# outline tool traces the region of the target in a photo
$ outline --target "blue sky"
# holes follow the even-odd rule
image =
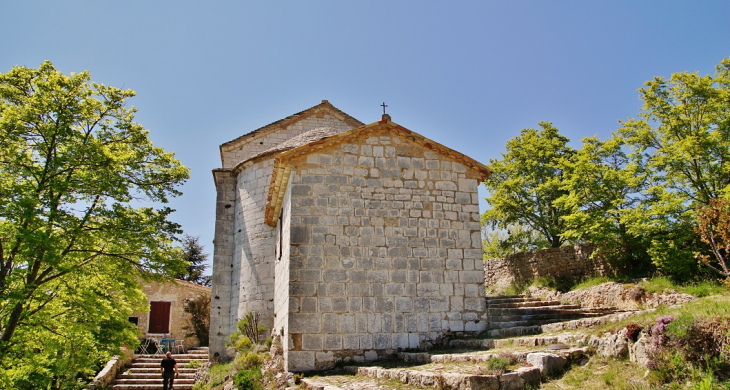
[[[220,166],[219,145],[245,133],[319,103],[323,98],[366,124],[379,120],[384,100],[393,121],[485,163],[503,153],[505,142],[524,128],[535,128],[540,120],[550,121],[579,148],[581,137],[597,135],[603,139],[618,128],[618,121],[637,115],[641,106],[637,91],[647,79],[682,71],[714,73],[714,66],[730,54],[730,2],[726,1],[610,1],[296,1],[236,2],[150,1],[18,1],[4,4],[0,16],[0,73],[16,65],[35,67],[47,59],[64,73],[90,70],[93,81],[135,90],[138,95],[128,102],[139,110],[135,119],[149,129],[154,144],[172,151],[192,172],[181,196],[173,200],[174,218],[188,234],[199,236],[208,253],[213,251],[215,192],[211,170]]]

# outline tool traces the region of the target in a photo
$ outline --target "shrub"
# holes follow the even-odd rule
[[[695,320],[688,314],[679,316],[675,321],[671,316],[657,318],[657,324],[652,330],[654,350],[650,354],[649,367],[654,378],[661,383],[689,381],[698,382],[706,382],[709,375],[727,376],[730,366],[730,358],[728,348],[730,344],[730,318],[724,317],[716,317],[708,319]]]
[[[252,345],[252,343],[249,337],[245,336],[239,336],[235,343],[234,349],[235,348],[237,352],[242,352],[250,349]]]
[[[262,390],[261,381],[262,376],[260,369],[254,369],[252,370],[242,370],[237,372],[234,378],[234,384],[238,390]]]
[[[504,373],[507,369],[509,367],[510,363],[509,359],[502,357],[491,357],[487,362],[487,370],[494,374],[500,374]]]
[[[208,346],[209,342],[209,330],[210,308],[211,299],[209,294],[203,294],[192,300],[186,300],[184,304],[184,311],[190,315],[185,326],[183,328],[186,332],[186,336],[190,337],[193,336],[199,340],[201,346]]]
[[[263,356],[254,352],[250,352],[245,354],[240,354],[236,359],[236,364],[237,368],[245,370],[259,369],[262,365],[264,360]]]

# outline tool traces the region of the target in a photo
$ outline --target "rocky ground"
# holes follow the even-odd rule
[[[651,342],[641,332],[633,334],[625,327],[605,333],[595,332],[597,328],[647,312],[652,312],[659,306],[682,305],[695,299],[692,295],[670,291],[660,294],[648,293],[638,285],[611,282],[581,290],[563,293],[537,287],[530,287],[529,296],[547,301],[558,301],[569,304],[574,303],[590,308],[614,307],[620,311],[609,315],[541,325],[540,334],[510,338],[488,339],[452,340],[447,348],[437,351],[398,354],[398,361],[380,362],[368,367],[345,367],[325,375],[304,378],[302,384],[305,388],[322,390],[355,389],[408,389],[429,388],[470,390],[539,388],[567,370],[588,364],[593,359],[610,359],[617,358],[630,360],[637,367],[646,367]],[[502,371],[489,370],[489,361],[494,358],[508,359],[511,364]]]
[[[540,334],[527,336],[495,339],[452,340],[447,348],[438,351],[398,354],[398,360],[365,367],[344,367],[338,371],[318,376],[305,378],[301,383],[308,389],[328,390],[347,389],[405,389],[430,388],[469,390],[537,388],[553,377],[572,367],[584,365],[594,356],[614,358],[627,358],[645,366],[649,343],[640,335],[630,335],[624,327],[620,330],[597,335],[592,334],[592,329],[642,313],[663,304],[682,304],[695,298],[689,295],[669,292],[665,294],[648,294],[637,287],[616,283],[608,283],[584,290],[563,294],[532,287],[529,294],[547,301],[575,302],[594,308],[612,306],[624,310],[609,315],[541,325]],[[502,370],[490,370],[490,360],[495,358],[507,359],[511,364]]]
[[[556,300],[566,303],[575,303],[587,308],[614,307],[620,310],[638,310],[657,307],[661,305],[671,306],[686,303],[695,299],[692,295],[671,291],[659,294],[646,292],[640,285],[631,283],[625,284],[614,282],[610,282],[587,288],[563,293],[539,286],[532,286],[528,288],[527,295],[548,300]]]

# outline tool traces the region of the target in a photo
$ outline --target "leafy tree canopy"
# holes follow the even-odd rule
[[[499,258],[503,258],[513,254],[549,248],[549,243],[540,234],[535,231],[518,224],[509,226],[505,229],[492,229],[489,223],[482,223],[482,246],[484,260]]]
[[[611,260],[618,269],[630,273],[643,273],[649,264],[643,237],[631,231],[630,228],[643,219],[642,192],[646,189],[647,175],[644,165],[631,160],[627,154],[624,139],[618,135],[614,135],[604,142],[594,137],[585,138],[581,149],[576,152],[572,159],[563,159],[560,164],[565,173],[562,187],[567,193],[554,201],[557,205],[571,211],[563,217],[566,225],[565,236],[572,240],[589,242],[597,244],[601,255]]]
[[[185,271],[174,276],[178,279],[184,280],[199,284],[206,286],[210,286],[211,282],[210,276],[204,274],[208,266],[206,263],[208,258],[208,254],[204,252],[204,248],[199,242],[199,237],[186,235],[182,238],[182,252],[183,258],[187,263]]]
[[[180,227],[167,219],[173,210],[164,206],[170,196],[180,195],[176,188],[188,177],[188,171],[172,154],[152,145],[144,128],[133,120],[135,108],[125,108],[126,101],[135,92],[91,82],[88,72],[64,75],[46,61],[37,70],[19,66],[0,76],[0,386],[12,388],[73,387],[75,381],[87,377],[96,365],[124,344],[134,345],[137,331],[126,320],[132,310],[145,308],[138,279],[150,275],[173,275],[183,269],[180,251],[171,244]]]
[[[717,66],[715,76],[701,76],[696,73],[675,73],[667,80],[661,77],[656,77],[639,90],[644,104],[639,118],[626,121],[619,133],[633,150],[631,159],[646,166],[648,185],[643,202],[644,217],[632,226],[633,233],[649,235],[652,240],[649,251],[655,264],[667,272],[687,278],[697,271],[694,252],[703,245],[692,229],[696,207],[708,206],[714,198],[730,199],[730,59],[725,59]]]
[[[485,199],[491,207],[483,213],[482,222],[505,229],[511,225],[520,224],[540,234],[554,248],[562,245],[565,240],[564,234],[565,228],[563,218],[570,210],[556,205],[554,201],[567,193],[562,187],[563,171],[559,164],[562,159],[571,159],[574,152],[568,145],[569,139],[559,134],[557,129],[548,122],[539,122],[541,129],[523,129],[518,137],[511,139],[506,145],[506,152],[501,160],[491,159],[490,163],[493,173],[483,182],[492,195]]]

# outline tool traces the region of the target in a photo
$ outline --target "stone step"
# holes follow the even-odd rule
[[[521,326],[498,329],[493,329],[486,332],[487,336],[494,338],[500,338],[520,336],[530,335],[534,335],[542,333],[542,329],[540,325],[536,325],[532,326]]]
[[[528,302],[532,302],[541,301],[541,299],[521,296],[519,297],[509,297],[485,298],[488,305],[504,303],[513,303]]]
[[[155,368],[159,369],[160,367],[160,362],[149,362],[143,363],[137,362],[133,362],[131,366],[130,365],[131,369],[148,368]],[[180,369],[181,367],[185,365],[178,364],[178,368]]]
[[[456,339],[448,341],[451,348],[462,349],[477,349],[486,350],[490,349],[495,348],[495,341],[491,339]]]
[[[488,309],[489,315],[497,315],[518,313],[525,314],[544,314],[553,313],[557,311],[566,311],[564,312],[579,310],[586,310],[577,305],[540,305],[542,306],[523,307],[501,308],[492,308]]]
[[[534,301],[524,302],[502,303],[489,304],[487,309],[508,308],[534,307],[551,306],[561,306],[561,301],[546,301],[536,300]]]
[[[152,385],[161,384],[162,380],[161,373],[157,378],[129,379],[125,378],[116,380],[116,384],[121,384],[144,385]],[[194,377],[190,378],[185,378],[181,377],[175,378],[174,383],[177,384],[194,384]]]
[[[539,386],[541,381],[541,374],[538,367],[520,367],[512,372],[496,375],[487,375],[452,373],[444,373],[416,370],[404,368],[398,369],[390,369],[379,367],[345,367],[344,369],[350,373],[373,378],[384,378],[401,382],[401,383],[423,388],[479,389],[513,389]],[[323,386],[322,390],[328,388]]]
[[[159,364],[154,367],[135,367],[129,368],[126,372],[133,374],[144,374],[155,373],[159,374],[159,370],[160,368]],[[194,374],[197,370],[197,368],[193,368],[179,367],[178,370],[181,375],[186,374]]]
[[[130,373],[118,374],[116,377],[117,380],[148,379],[159,379],[161,374],[160,374],[159,370],[155,372],[139,373]],[[192,379],[195,377],[195,372],[180,372],[179,378]]]
[[[159,385],[133,384],[114,385],[110,388],[113,390],[163,390],[161,378],[159,381]],[[175,381],[173,389],[176,390],[192,390],[194,385],[192,384],[179,384]]]
[[[520,295],[505,295],[495,296],[491,296],[484,298],[488,301],[492,300],[509,299],[526,298],[527,296],[523,294],[518,294]]]
[[[191,358],[181,358],[173,357],[179,366],[183,364],[187,364],[192,361],[207,362],[209,359]],[[156,363],[158,364],[163,360],[160,358],[138,358],[133,361],[136,363]]]
[[[553,323],[558,322],[563,322],[559,319],[546,319],[544,320],[534,320],[518,321],[496,322],[490,322],[488,325],[487,330],[499,329],[503,329],[515,327],[524,327],[541,325]]]
[[[535,314],[526,314],[520,313],[497,315],[493,315],[489,317],[489,322],[523,321],[528,320],[539,320],[554,319],[560,321],[566,320],[564,321],[580,318],[600,316],[606,313],[601,313],[577,311],[570,311],[568,312],[551,312]]]

